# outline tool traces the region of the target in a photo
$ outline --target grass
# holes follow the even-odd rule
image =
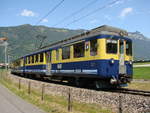
[[[150,67],[137,67],[133,68],[133,78],[136,79],[150,79]]]
[[[131,82],[128,86],[128,88],[140,90],[143,90],[150,91],[150,82]]]
[[[8,78],[7,79],[4,77],[3,76],[3,80],[1,76],[0,83],[2,84],[14,93],[22,98],[27,101],[37,106],[45,111],[49,113],[70,113],[67,110],[67,106],[68,104],[66,98],[61,96],[45,95],[44,96],[44,101],[41,100],[41,91],[40,91],[33,89],[32,90],[30,96],[27,92],[27,90],[28,90],[26,86],[21,85],[21,89],[19,91],[18,86],[18,84],[14,83]],[[76,101],[73,101],[73,108],[72,113],[112,113],[112,111],[110,109],[99,106],[101,105],[94,104],[80,103]]]
[[[150,64],[150,62],[142,62],[140,63],[134,63],[134,65],[141,65],[146,64]]]

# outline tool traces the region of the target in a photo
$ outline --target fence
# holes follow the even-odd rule
[[[22,88],[22,86],[26,85],[22,82],[25,82],[20,78],[19,78],[14,81],[13,81],[15,79],[11,79],[8,75],[7,71],[5,70],[0,70],[0,80],[3,80],[8,82],[8,80],[12,80],[12,83],[13,82],[18,84],[17,87],[18,85],[18,90],[21,90]],[[68,88],[68,92],[67,95],[68,93],[67,97],[68,95],[67,99],[68,103],[68,107],[67,108],[70,113],[72,110],[72,103],[71,90],[72,89]],[[29,87],[27,87],[27,92],[29,95],[29,97],[32,93],[32,89],[33,81],[32,83],[29,79],[28,82],[25,84]],[[41,84],[40,87],[41,85],[41,100],[44,101],[45,89],[46,85],[45,87],[45,84]],[[34,91],[34,88],[33,89]],[[40,93],[40,90],[39,91]]]

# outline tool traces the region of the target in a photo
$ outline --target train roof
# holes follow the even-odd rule
[[[81,33],[83,34],[76,35],[72,37],[59,41],[56,42],[49,45],[43,47],[36,51],[26,55],[24,56],[28,56],[43,52],[43,51],[47,51],[51,48],[55,48],[59,46],[64,45],[68,43],[70,43],[80,40],[90,37],[93,37],[99,35],[106,35],[119,36],[126,37],[128,36],[128,32],[125,30],[118,28],[106,25],[105,25],[98,27],[88,31]]]
[[[67,43],[71,41],[72,42],[83,39],[89,37],[91,37],[102,34],[109,35],[121,36],[121,35],[126,37],[127,35],[128,37],[128,32],[125,30],[118,28],[106,25],[104,25],[93,29],[89,31],[85,31],[85,32],[78,35],[76,35],[72,37],[59,41],[56,42],[49,45],[45,46],[42,48],[40,49],[45,49],[47,47],[56,46],[60,46],[58,45],[63,44],[67,42]]]

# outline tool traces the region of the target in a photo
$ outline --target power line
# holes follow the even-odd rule
[[[41,21],[54,11],[65,1],[63,0],[61,0],[58,4],[53,7],[49,12],[38,21],[37,22],[35,25],[39,24]],[[46,36],[39,35],[35,37],[38,38],[42,38],[42,39],[41,43],[39,47],[40,49],[43,43],[46,38]],[[35,50],[37,45],[37,40],[38,40],[40,39],[35,39]]]
[[[61,0],[57,5],[52,8],[49,12],[38,21],[35,25],[39,24],[41,21],[54,11],[65,1],[63,0]]]
[[[97,2],[97,0],[94,0],[92,1],[85,6],[78,10],[65,17],[57,23],[51,26],[56,26],[60,24],[61,24],[68,19],[72,18],[74,16],[84,10],[88,7]]]
[[[81,20],[99,11],[105,8],[110,7],[115,4],[116,4],[120,1],[122,0],[115,0],[103,6],[98,8],[87,14],[78,18],[77,19],[72,21],[64,26],[65,27],[66,27]]]

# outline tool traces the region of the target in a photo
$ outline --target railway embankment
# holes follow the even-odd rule
[[[118,112],[119,108],[123,113],[125,112],[130,113],[137,113],[142,112],[146,113],[150,112],[150,97],[146,96],[136,95],[119,93],[115,92],[109,92],[92,90],[80,88],[73,87],[62,85],[57,84],[49,83],[33,80],[20,77],[9,74],[7,76],[11,81],[17,83],[15,84],[19,84],[19,87],[24,86],[29,87],[29,82],[30,84],[30,88],[32,92],[32,88],[41,92],[41,89],[44,85],[44,94],[58,95],[59,96],[68,97],[68,92],[70,92],[71,97],[72,101],[75,100],[79,102],[83,102],[91,104],[99,104],[102,106],[107,108],[108,107],[112,109],[112,111],[117,112]]]

